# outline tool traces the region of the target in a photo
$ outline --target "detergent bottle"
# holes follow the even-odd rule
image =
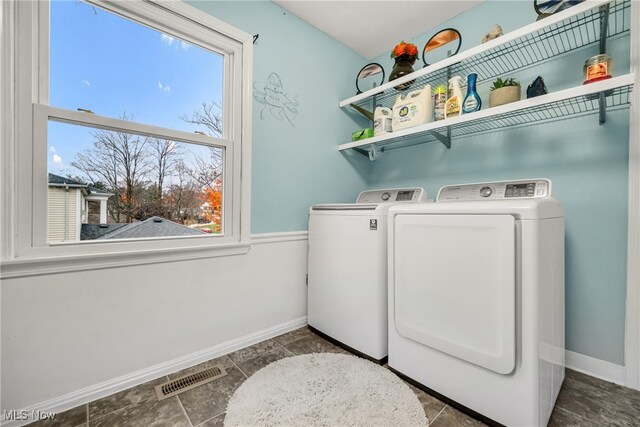
[[[445,105],[448,97],[447,93],[447,89],[445,85],[438,85],[434,90],[434,113],[436,121],[445,119]]]
[[[393,107],[392,116],[392,128],[393,132],[403,129],[427,123],[433,121],[434,114],[433,107],[434,107],[431,85],[425,85],[423,89],[412,91],[407,94],[399,95]]]
[[[481,99],[476,90],[476,86],[477,74],[475,73],[468,74],[467,93],[463,103],[462,109],[464,114],[472,113],[481,109],[482,103]]]
[[[461,87],[464,83],[464,79],[459,76],[453,76],[449,81],[449,97],[445,105],[445,118],[454,117],[462,114],[462,107],[463,97]]]

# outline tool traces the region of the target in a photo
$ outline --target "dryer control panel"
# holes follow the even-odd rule
[[[528,198],[542,198],[551,197],[551,181],[547,179],[532,179],[530,180],[504,181],[484,183],[476,183],[446,186],[441,188],[438,194],[437,202],[458,201],[506,200]]]
[[[358,197],[356,203],[382,203],[389,202],[387,203],[408,202],[427,202],[427,195],[423,188],[415,187],[417,188],[382,189],[378,190],[370,190],[361,192]]]

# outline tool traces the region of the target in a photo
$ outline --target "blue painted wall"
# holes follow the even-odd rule
[[[338,152],[336,146],[348,139],[351,132],[367,124],[356,116],[337,108],[338,101],[354,94],[353,77],[367,60],[271,2],[209,2],[193,1],[193,5],[251,34],[261,34],[254,52],[254,81],[265,81],[270,72],[277,72],[282,78],[285,92],[298,92],[300,104],[294,127],[270,116],[269,112],[261,119],[262,106],[254,101],[252,209],[252,233],[303,230],[307,228],[307,209],[316,202],[351,202],[362,188],[422,185],[433,198],[442,185],[477,181],[545,177],[553,180],[556,196],[566,209],[566,341],[568,350],[623,365],[626,264],[628,147],[628,110],[608,113],[606,126],[599,126],[595,115],[454,140],[450,151],[436,143],[389,152],[373,164],[358,154]],[[459,28],[463,36],[463,51],[475,46],[493,24],[499,23],[507,33],[536,20],[530,2],[486,1],[480,5],[413,39],[420,49],[437,30],[447,27]],[[517,73],[515,77],[525,86],[541,74],[552,92],[580,84],[583,61],[598,52],[592,47]],[[629,41],[627,37],[610,42],[608,50],[616,60],[616,75],[628,72]],[[388,75],[393,62],[386,53],[373,60],[384,65]],[[488,106],[488,84],[481,84],[478,91]]]
[[[596,115],[469,137],[454,140],[450,151],[438,142],[385,153],[372,167],[369,182],[370,188],[412,185],[422,185],[433,198],[441,185],[496,180],[545,177],[553,181],[556,197],[564,205],[566,217],[566,345],[569,350],[618,364],[623,364],[626,277],[628,159],[628,109],[607,114],[607,124],[599,127]],[[411,40],[421,49],[437,30],[448,27],[458,28],[463,37],[462,51],[479,44],[482,37],[493,24],[499,23],[506,33],[534,21],[536,16],[530,2],[488,1]],[[525,87],[538,75],[542,75],[550,91],[559,90],[580,84],[583,61],[598,52],[595,47],[578,51],[566,58],[545,63],[514,75]],[[616,61],[616,74],[625,74],[629,67],[629,41],[627,37],[610,42],[608,50]],[[376,59],[390,72],[392,61],[386,53]],[[483,101],[488,106],[488,83],[478,88]]]
[[[367,60],[340,43],[271,2],[263,1],[189,1],[190,4],[250,34],[260,34],[254,49],[254,61],[253,78],[258,88],[263,87],[269,75],[274,72],[281,77],[284,91],[298,93],[299,107],[292,127],[286,119],[278,120],[260,103],[253,101],[252,214],[251,223],[252,233],[307,230],[308,208],[315,203],[353,201],[359,192],[366,188],[371,165],[360,155],[342,156],[335,147],[344,137],[363,125],[337,108],[338,100],[346,94],[355,95],[354,76]]]

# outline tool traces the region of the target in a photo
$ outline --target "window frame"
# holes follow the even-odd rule
[[[2,88],[13,94],[13,108],[3,102],[3,129],[7,144],[2,147],[3,158],[13,158],[12,167],[2,173],[3,181],[14,183],[11,187],[3,187],[2,238],[11,237],[2,245],[3,277],[15,270],[15,274],[27,274],[16,266],[26,263],[37,271],[36,260],[50,266],[52,258],[69,265],[71,270],[98,268],[103,264],[118,265],[115,259],[131,264],[244,253],[249,250],[250,230],[251,99],[252,36],[178,0],[138,0],[123,2],[100,0],[85,0],[86,2],[133,21],[224,56],[223,87],[223,134],[220,138],[48,106],[49,82],[49,1],[3,2],[2,11],[3,21],[8,17],[13,22],[3,32],[2,47],[10,47],[13,55],[3,55]],[[47,128],[49,120],[104,129],[165,138],[183,142],[224,148],[223,167],[223,235],[185,236],[47,244]]]

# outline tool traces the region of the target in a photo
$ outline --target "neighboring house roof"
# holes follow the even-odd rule
[[[100,238],[105,235],[129,224],[115,223],[117,224],[81,224],[81,235],[80,240],[94,240]]]
[[[48,177],[48,184],[56,186],[64,186],[83,187],[88,188],[88,184],[74,179],[53,174],[49,172]]]
[[[203,231],[191,228],[157,216],[154,216],[143,221],[127,224],[109,224],[109,226],[120,226],[96,237],[94,239],[116,239],[138,238],[161,237],[171,237],[180,236],[201,235],[206,234]],[[82,227],[84,235],[85,223]],[[91,233],[87,231],[87,237]]]
[[[48,183],[50,186],[63,187],[68,187],[81,188],[85,190],[87,194],[90,194],[98,196],[112,196],[113,194],[90,185],[88,183],[67,177],[60,176],[55,174],[49,173],[48,176]]]
[[[113,193],[91,186],[88,186],[88,188],[91,194],[102,195],[113,195]]]
[[[158,216],[154,216],[143,221],[132,223],[98,224],[81,224],[81,233],[80,240],[115,239],[186,236],[195,235],[203,235],[205,232],[182,225],[169,220],[164,219]],[[81,188],[86,194],[85,195],[89,200],[92,195],[102,199],[112,196],[113,194],[97,188],[78,180],[49,173],[48,180],[50,186]]]

